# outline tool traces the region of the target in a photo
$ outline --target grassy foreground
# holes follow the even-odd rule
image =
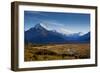
[[[29,45],[25,45],[24,56],[24,60],[27,61],[39,61],[54,60],[62,60],[77,59],[85,59],[90,58],[90,45],[88,44],[27,44]]]

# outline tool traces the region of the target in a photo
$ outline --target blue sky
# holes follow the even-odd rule
[[[41,23],[45,23],[45,26],[49,26],[50,30],[51,29],[59,30],[60,32],[60,28],[63,33],[63,31],[62,30],[75,33],[79,32],[86,33],[90,31],[90,14],[76,13],[65,13],[51,12],[46,12],[32,11],[24,11],[24,29],[25,31],[31,28],[32,26],[33,28],[36,24]]]

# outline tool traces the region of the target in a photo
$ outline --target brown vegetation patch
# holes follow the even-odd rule
[[[90,45],[88,44],[27,44],[29,45],[25,45],[25,52],[24,57],[25,55],[24,60],[27,61],[37,61],[52,60],[63,60],[67,59],[65,60],[70,59],[85,59],[90,58]]]

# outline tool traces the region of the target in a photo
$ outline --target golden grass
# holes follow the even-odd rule
[[[36,45],[32,44],[30,45],[25,45],[25,49],[24,60],[27,61],[37,61],[52,60],[64,60],[67,59],[65,60],[70,59],[83,59],[90,58],[90,45],[88,44],[34,44]]]

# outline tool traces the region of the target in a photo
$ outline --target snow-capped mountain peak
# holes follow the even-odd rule
[[[63,35],[67,35],[73,32],[68,31],[68,30],[61,27],[57,28],[59,27],[56,27],[52,24],[42,23],[38,23],[40,24],[37,24],[33,27],[37,29],[42,27],[43,28],[44,28],[49,31],[57,32],[63,34]]]
[[[42,28],[43,28],[42,24],[40,23],[36,24],[34,27],[35,29]]]
[[[56,32],[62,34],[62,35],[71,36],[75,35],[80,36],[85,35],[81,32],[78,32],[76,33],[66,29],[62,27],[54,27],[53,24],[41,23],[39,23],[35,25],[34,28],[37,29],[47,29],[45,30]]]

